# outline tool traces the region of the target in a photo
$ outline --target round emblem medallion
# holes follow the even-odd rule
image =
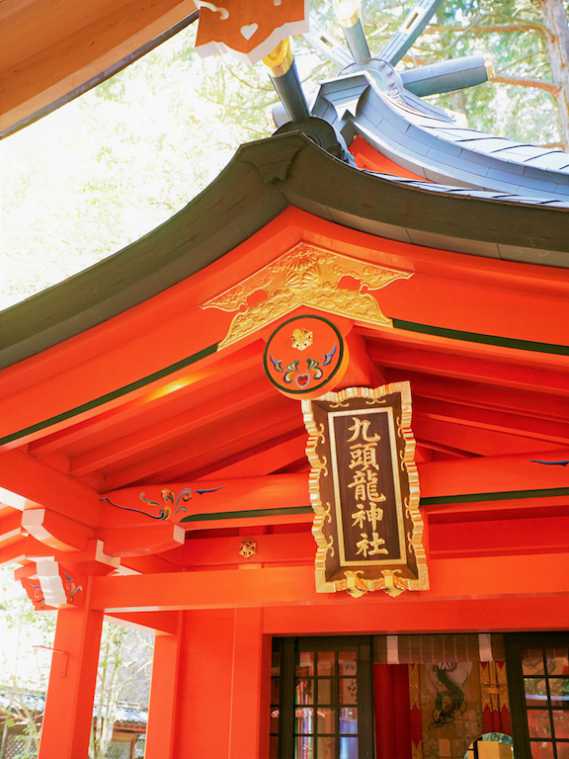
[[[347,366],[347,352],[343,337],[335,325],[323,317],[315,316],[296,316],[284,322],[272,333],[267,342],[264,354],[264,369],[269,379],[279,391],[288,396],[316,397],[326,392],[339,382]]]

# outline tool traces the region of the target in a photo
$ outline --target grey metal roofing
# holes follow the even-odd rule
[[[327,120],[349,143],[355,134],[360,134],[373,146],[400,165],[432,182],[455,188],[467,187],[501,194],[513,202],[531,203],[535,199],[552,204],[564,204],[569,201],[569,154],[560,150],[543,148],[490,135],[460,126],[445,112],[428,104],[405,89],[398,74],[385,61],[373,61],[367,66],[352,65],[349,72],[322,84],[312,110],[313,115]]]
[[[479,256],[569,268],[569,210],[566,203],[551,204],[545,199],[515,199],[498,194],[438,186],[432,184],[361,171],[332,154],[335,133],[328,124],[313,118],[298,127],[299,131],[286,133],[242,146],[217,179],[171,219],[126,248],[94,266],[0,313],[0,367],[8,366],[83,331],[142,302],[215,262],[292,205],[327,220],[374,235],[435,248],[431,254],[436,257],[438,248]]]
[[[367,173],[397,184],[412,186],[430,192],[442,192],[456,195],[482,199],[506,201],[528,205],[546,205],[561,208],[569,208],[569,197],[565,200],[557,198],[553,196],[537,197],[525,196],[495,191],[481,190],[475,188],[459,187],[406,178],[384,173],[365,170]]]

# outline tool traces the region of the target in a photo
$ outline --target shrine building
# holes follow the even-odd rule
[[[423,97],[481,84],[493,76],[488,62],[478,56],[400,72],[396,66],[433,16],[438,0],[422,0],[384,50],[370,53],[355,2],[340,18],[347,46],[332,52],[342,64],[308,104],[287,36],[301,32],[305,21],[297,1],[285,20],[279,3],[262,18],[246,16],[258,4],[227,2],[227,36],[219,8],[203,3],[197,45],[230,48],[264,62],[281,100],[272,137],[243,145],[215,181],[168,221],[114,256],[0,313],[0,562],[18,562],[16,574],[39,614],[57,610],[57,627],[38,759],[87,759],[102,623],[105,615],[156,631],[145,759],[568,759],[569,745],[569,154],[478,132]],[[167,1],[130,14],[117,2],[112,26],[107,3],[93,3],[91,31],[100,46],[74,49],[71,25],[65,61],[38,38],[24,78],[12,80],[0,124],[7,135],[82,91],[198,17],[192,3]],[[43,4],[33,0],[1,23],[31,23]]]

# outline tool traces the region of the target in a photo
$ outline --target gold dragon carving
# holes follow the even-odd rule
[[[225,337],[220,344],[220,348],[226,347],[264,327],[301,306],[331,313],[371,325],[391,327],[393,321],[383,314],[375,297],[368,292],[381,289],[399,279],[410,279],[412,273],[389,268],[351,258],[311,244],[299,243],[273,262],[265,266],[238,284],[204,303],[202,309],[214,308],[235,314]],[[359,283],[357,290],[341,286],[341,280],[348,276]],[[252,295],[264,293],[264,298],[251,304]]]

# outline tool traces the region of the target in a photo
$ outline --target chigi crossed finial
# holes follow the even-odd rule
[[[363,25],[359,0],[338,0],[335,5],[337,18],[343,30],[348,50],[336,46],[328,40],[325,34],[307,33],[309,40],[340,67],[337,79],[327,83],[328,95],[334,87],[334,81],[338,82],[337,90],[343,89],[339,81],[347,75],[364,72],[380,90],[398,99],[416,112],[447,121],[452,120],[444,110],[420,100],[425,97],[459,90],[487,82],[491,73],[491,67],[483,56],[468,56],[424,66],[397,71],[396,67],[429,24],[443,0],[420,0],[408,14],[398,30],[377,54],[370,49]],[[310,113],[296,68],[289,40],[284,40],[263,60],[271,71],[271,77],[286,112],[274,116],[279,127],[288,121],[297,122],[305,120]],[[330,120],[323,115],[318,99],[310,114]],[[332,97],[333,105],[344,109],[346,99],[341,97],[341,103]]]

